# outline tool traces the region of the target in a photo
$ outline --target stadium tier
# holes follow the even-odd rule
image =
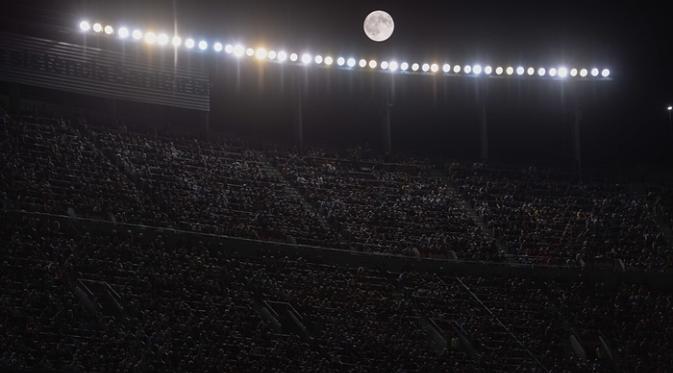
[[[448,259],[563,265],[568,266],[603,265],[654,271],[670,269],[673,264],[671,221],[670,187],[662,184],[620,184],[607,180],[579,182],[571,175],[549,169],[492,167],[481,164],[405,159],[390,163],[356,154],[337,156],[316,148],[300,154],[273,146],[252,145],[238,139],[201,140],[194,138],[162,137],[87,125],[83,122],[25,113],[8,120],[3,131],[2,189],[4,208],[154,226],[267,241],[303,244],[362,252]]]

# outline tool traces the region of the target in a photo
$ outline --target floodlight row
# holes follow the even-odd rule
[[[211,44],[205,40],[197,41],[190,37],[184,39],[178,35],[171,36],[165,33],[157,33],[136,28],[132,29],[125,26],[121,26],[115,29],[112,25],[105,25],[99,22],[91,23],[85,19],[79,22],[79,30],[84,33],[101,34],[111,36],[115,35],[122,40],[130,40],[163,47],[169,46],[191,50],[196,48],[203,52],[211,50],[217,53],[223,52],[236,58],[250,57],[257,60],[278,63],[284,63],[288,62],[304,65],[322,65],[328,67],[336,64],[337,67],[352,69],[358,67],[363,69],[380,70],[390,72],[417,73],[434,74],[440,72],[447,74],[474,76],[505,76],[528,77],[547,77],[557,79],[575,78],[580,79],[608,79],[611,75],[610,69],[593,67],[585,68],[560,66],[548,67],[496,66],[476,64],[472,65],[426,63],[389,61],[339,56],[335,57],[318,54],[313,55],[306,52],[301,54],[280,50],[247,47],[241,44],[224,44],[218,41]]]

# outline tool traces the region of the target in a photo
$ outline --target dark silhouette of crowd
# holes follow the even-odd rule
[[[228,138],[203,139],[152,135],[89,125],[86,121],[30,111],[2,118],[0,133],[2,209],[0,235],[0,368],[36,371],[110,372],[115,371],[346,372],[667,372],[672,365],[673,298],[669,287],[634,281],[579,276],[563,279],[485,273],[456,274],[441,266],[459,259],[469,268],[472,262],[548,265],[588,272],[595,268],[654,273],[671,269],[671,188],[661,184],[631,185],[604,180],[581,182],[561,171],[406,159],[388,160],[316,149],[299,152]],[[244,250],[246,240],[299,248],[310,244],[311,255]],[[327,260],[329,249],[344,249],[342,262]],[[374,264],[350,253],[375,254],[382,259]],[[388,266],[388,257],[409,264],[403,268]],[[431,268],[414,266],[429,257]]]
[[[270,146],[251,145],[240,139],[164,137],[86,125],[82,120],[68,120],[33,113],[15,116],[4,131],[2,181],[3,204],[9,208],[97,218],[263,240],[296,243],[366,252],[426,257],[568,265],[573,266],[610,265],[651,270],[670,268],[673,264],[671,188],[664,185],[632,185],[603,180],[581,182],[567,173],[548,169],[495,167],[482,164],[440,163],[428,160],[403,159],[393,162],[366,158],[357,153],[334,155],[322,149],[299,153]]]

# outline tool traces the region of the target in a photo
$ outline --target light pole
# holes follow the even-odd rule
[[[666,109],[669,117],[669,125],[671,130],[672,136],[673,134],[673,119],[672,115],[673,109],[673,105],[668,105]]]

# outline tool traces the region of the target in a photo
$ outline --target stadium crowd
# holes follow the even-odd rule
[[[318,255],[310,257],[250,255],[227,240],[167,230],[155,230],[24,213],[3,214],[0,283],[0,366],[61,371],[221,371],[484,372],[601,372],[606,371],[665,372],[673,364],[670,338],[673,298],[670,292],[637,285],[573,281],[569,283],[483,274],[457,277],[445,271],[393,270],[381,263],[371,266],[354,260],[339,264],[326,262]],[[103,292],[92,290],[97,283],[111,286]],[[571,338],[581,346],[579,353]]]
[[[401,159],[394,163],[352,155],[333,155],[319,149],[300,153],[269,146],[252,145],[238,139],[204,139],[156,136],[87,125],[82,121],[68,121],[52,116],[31,113],[14,116],[4,130],[1,150],[6,161],[2,167],[2,202],[7,208],[97,218],[255,239],[305,244],[375,253],[470,260],[507,261],[577,266],[600,265],[657,270],[673,267],[671,220],[673,207],[660,201],[670,201],[670,187],[649,184],[646,191],[607,180],[579,182],[571,176],[551,170],[490,167],[482,164],[438,163],[429,160]]]

